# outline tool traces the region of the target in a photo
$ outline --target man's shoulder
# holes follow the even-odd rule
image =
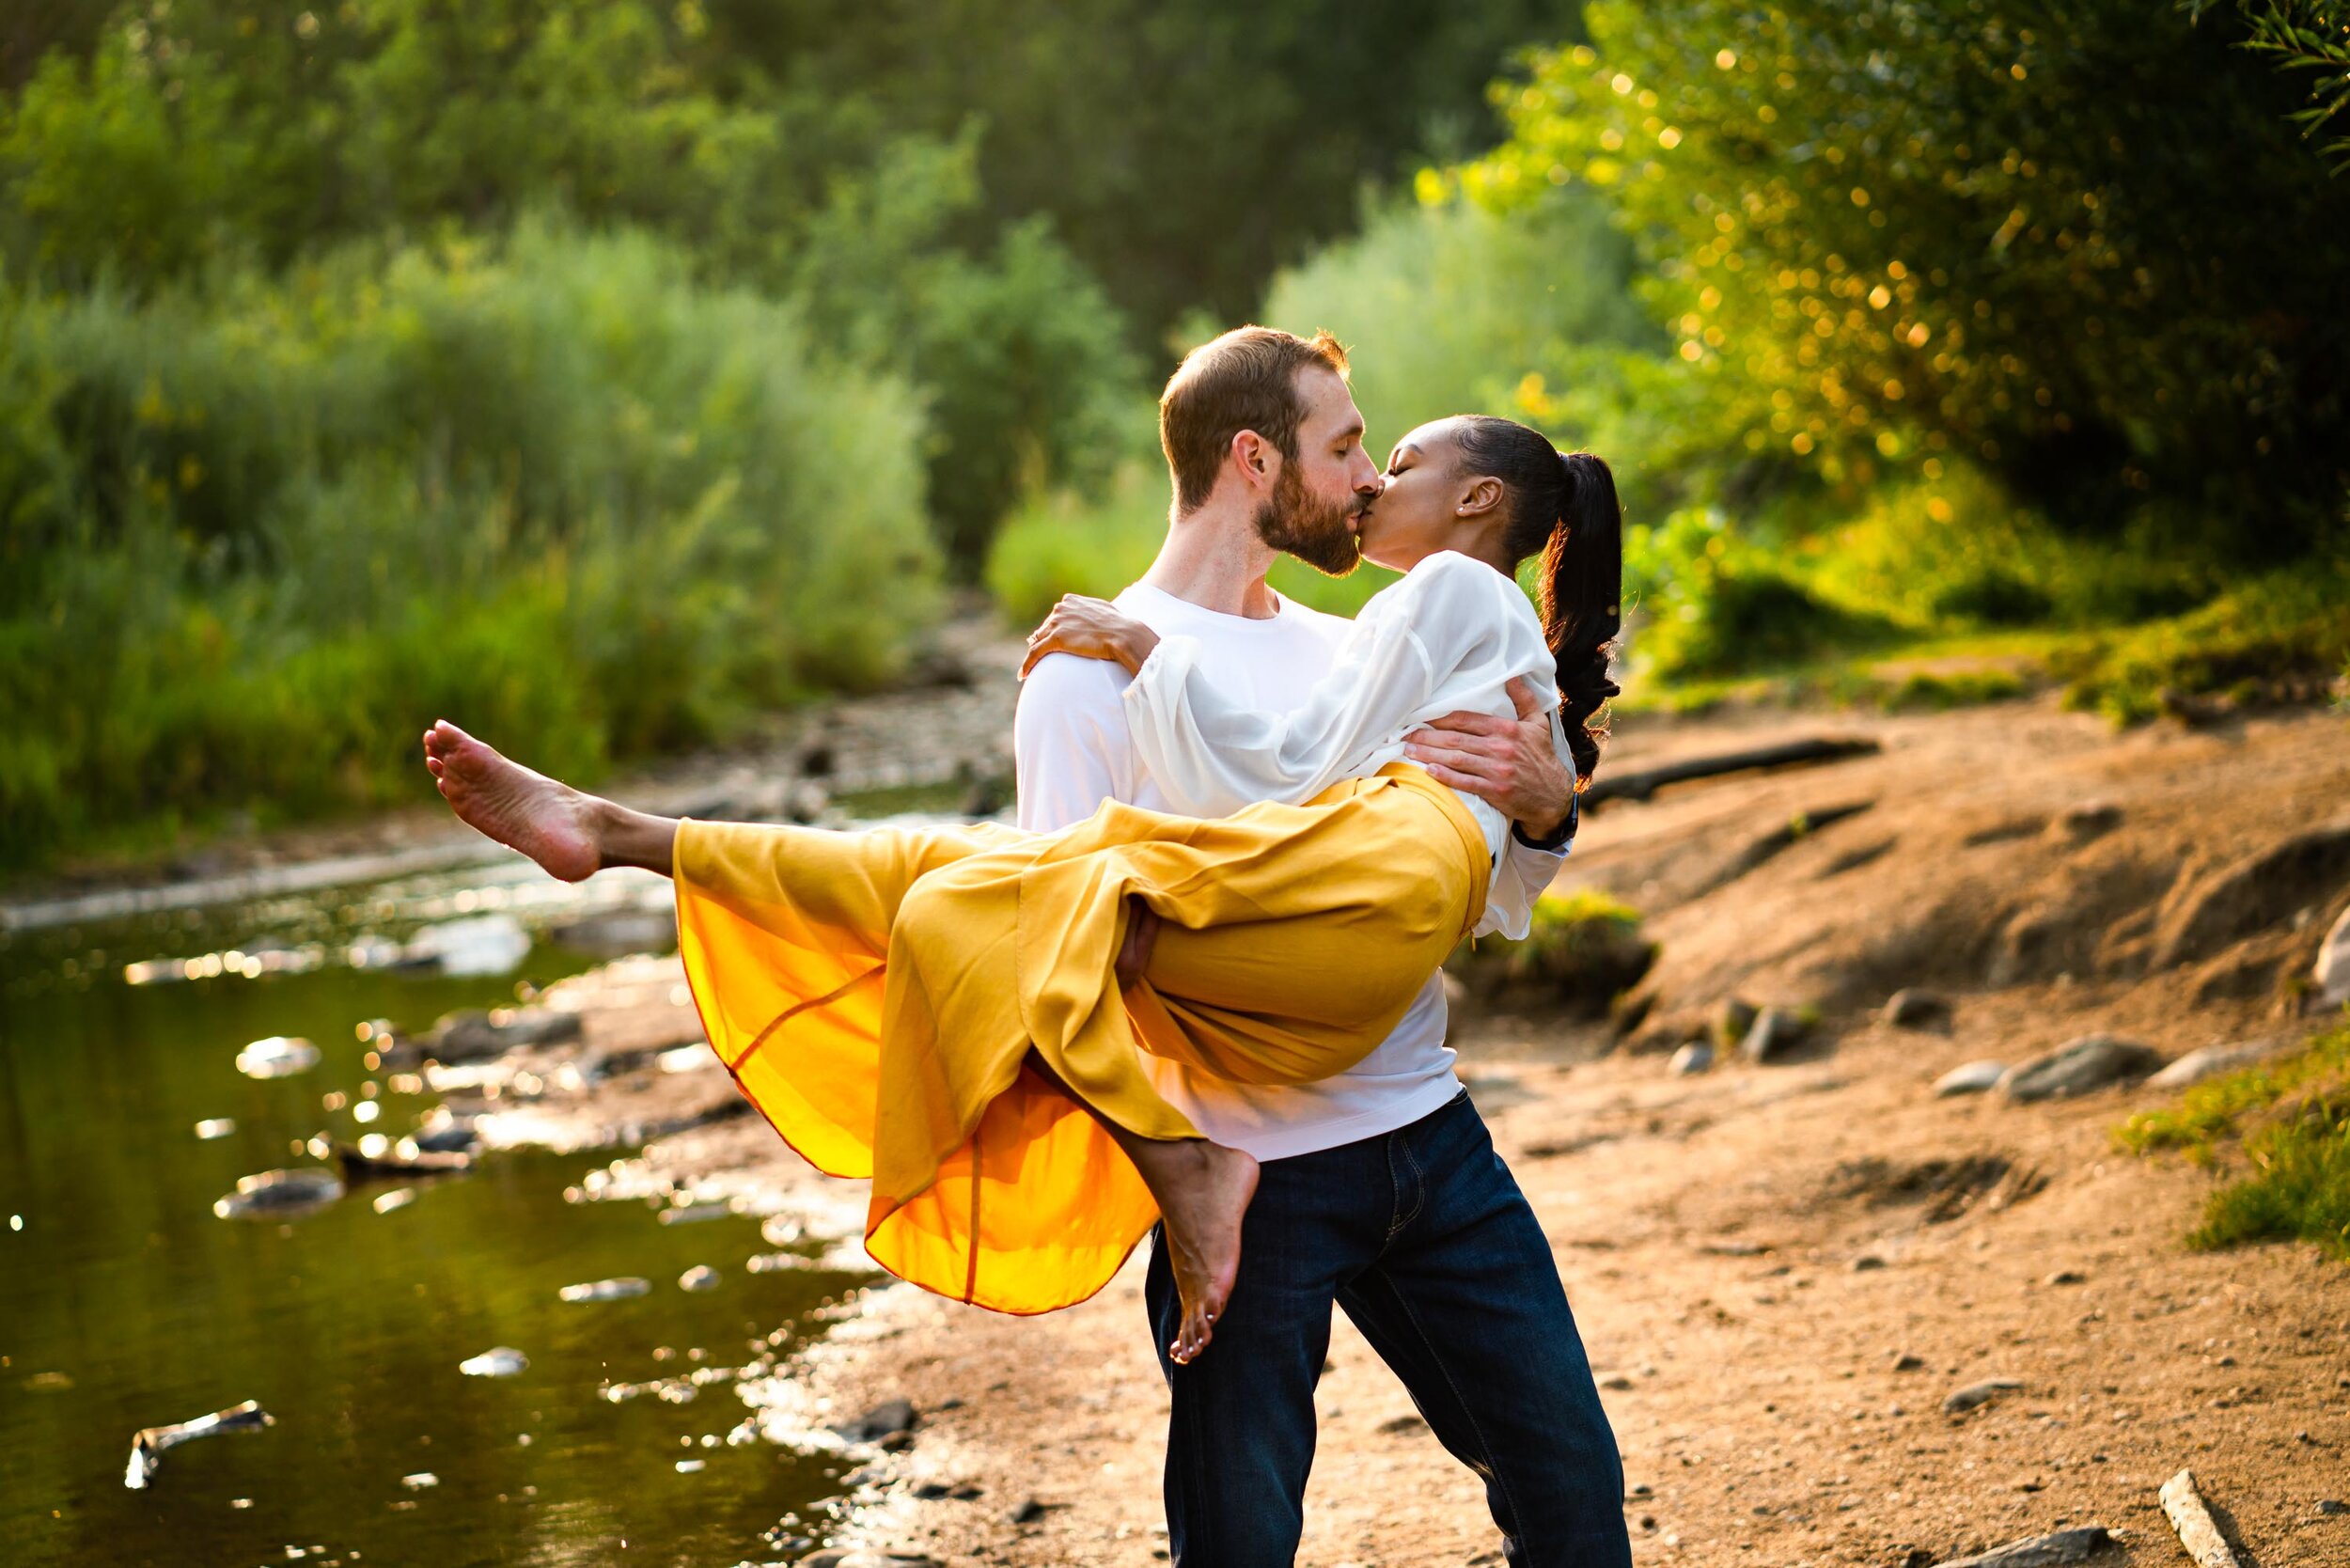
[[[1039,662],[1022,682],[1017,707],[1024,716],[1038,708],[1060,712],[1114,711],[1120,706],[1120,695],[1131,678],[1117,663],[1064,653],[1050,653]]]

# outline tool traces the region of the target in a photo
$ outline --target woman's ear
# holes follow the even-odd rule
[[[1456,515],[1464,520],[1480,517],[1492,513],[1500,506],[1505,488],[1497,478],[1485,476],[1472,478],[1463,487],[1456,504]]]

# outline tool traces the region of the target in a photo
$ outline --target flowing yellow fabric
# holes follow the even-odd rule
[[[1393,1030],[1430,974],[1481,914],[1490,867],[1482,836],[1460,798],[1416,768],[1396,763],[1371,778],[1343,781],[1304,806],[1263,805],[1209,822],[1111,804],[1064,832],[1042,836],[989,824],[849,833],[754,824],[681,823],[674,864],[682,956],[709,1040],[745,1094],[793,1148],[827,1174],[872,1178],[867,1249],[896,1275],[944,1295],[1007,1312],[1035,1313],[1083,1301],[1105,1284],[1157,1215],[1136,1168],[1086,1107],[1150,1138],[1200,1136],[1153,1090],[1136,1053],[1143,1049],[1230,1079],[1270,1084],[1311,1081],[1347,1069]],[[1165,921],[1146,978],[1121,994],[1113,973],[1132,894]],[[1026,1064],[1033,1049],[1058,1084]]]

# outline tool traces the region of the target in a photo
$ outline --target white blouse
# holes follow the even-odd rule
[[[1365,776],[1403,757],[1404,735],[1456,710],[1516,717],[1507,682],[1523,676],[1540,691],[1555,691],[1556,672],[1539,618],[1513,580],[1472,557],[1449,551],[1430,556],[1364,605],[1337,651],[1333,666],[1299,708],[1278,713],[1246,708],[1208,682],[1199,667],[1200,644],[1187,635],[1163,636],[1122,695],[1135,751],[1178,811],[1198,817],[1223,816],[1263,799],[1302,804],[1341,779]],[[1516,878],[1495,876],[1478,933],[1522,938],[1540,891]],[[1511,826],[1496,807],[1458,791],[1499,865]],[[1573,773],[1556,707],[1550,718],[1554,749]]]

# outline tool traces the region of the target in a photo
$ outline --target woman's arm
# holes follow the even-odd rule
[[[1131,737],[1144,767],[1174,803],[1191,813],[1222,814],[1262,800],[1295,802],[1401,755],[1400,730],[1416,718],[1432,715],[1432,701],[1451,679],[1498,657],[1512,629],[1504,594],[1518,591],[1491,569],[1463,557],[1444,557],[1426,564],[1367,604],[1339,648],[1332,666],[1298,708],[1277,713],[1249,707],[1211,682],[1198,667],[1198,644],[1182,636],[1161,639],[1140,664],[1124,695]]]

